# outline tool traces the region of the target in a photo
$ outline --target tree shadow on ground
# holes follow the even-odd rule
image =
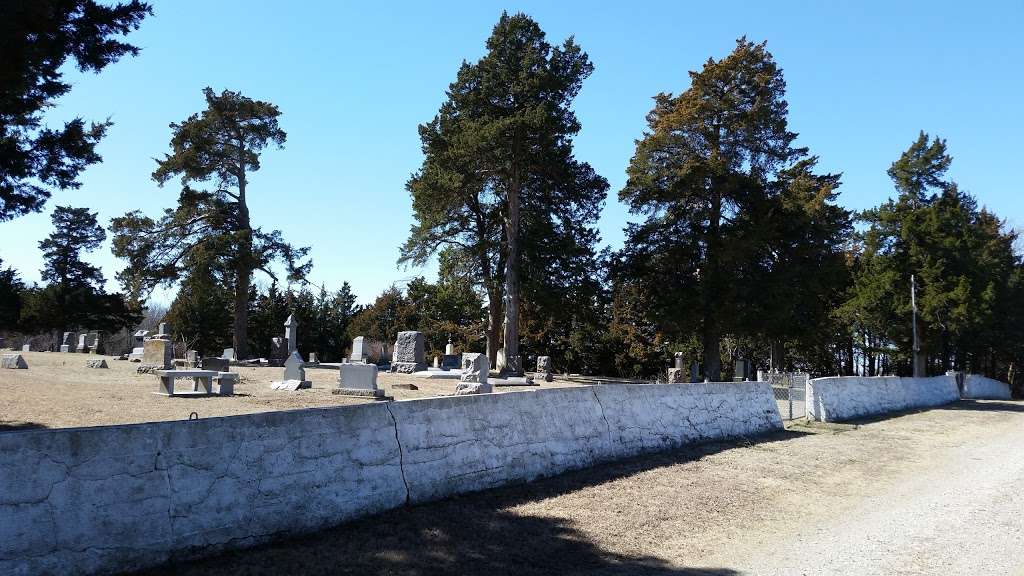
[[[972,400],[960,400],[960,401],[942,406],[936,407],[936,409],[947,410],[959,410],[989,412],[1024,412],[1024,404],[1019,401],[997,400],[988,400],[984,401]]]
[[[904,416],[928,412],[934,410],[952,410],[994,412],[1024,412],[1024,404],[1012,401],[992,401],[959,400],[943,405],[881,414],[842,421],[841,424],[857,426],[881,422]]]
[[[7,432],[41,429],[45,429],[49,427],[41,423],[18,421],[6,421],[0,420],[0,433]]]
[[[627,555],[604,549],[570,521],[562,518],[531,516],[509,510],[513,507],[550,498],[654,469],[695,461],[721,451],[788,440],[811,434],[797,431],[781,431],[753,439],[705,444],[614,462],[533,482],[455,497],[447,500],[394,510],[309,535],[270,543],[246,550],[228,552],[203,560],[172,564],[137,574],[151,576],[215,574],[222,575],[307,575],[356,574],[424,576],[446,574],[493,576],[506,575],[580,575],[733,576],[740,573],[728,568],[695,568],[675,566],[663,558],[644,555]]]

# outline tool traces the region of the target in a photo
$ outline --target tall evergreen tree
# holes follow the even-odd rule
[[[89,252],[99,248],[106,238],[105,230],[97,222],[97,213],[91,212],[86,208],[75,208],[68,206],[57,206],[51,215],[54,231],[38,244],[46,264],[40,276],[51,285],[55,309],[49,312],[56,323],[50,328],[64,330],[80,327],[90,313],[90,301],[94,295],[103,293],[104,277],[98,268],[82,260],[82,252]]]
[[[917,283],[918,333],[921,348],[932,372],[956,368],[994,373],[998,350],[1010,348],[1016,333],[1002,319],[1014,316],[1008,303],[1016,301],[1015,277],[1020,267],[1020,259],[1013,249],[1016,233],[1005,230],[1003,222],[977,205],[977,201],[944,176],[952,162],[944,140],[922,133],[888,170],[898,195],[861,215],[867,227],[860,237],[863,245],[849,299],[841,310],[859,333],[859,345],[867,374],[886,369],[908,373],[912,372],[910,278],[914,274]]]
[[[437,118],[420,129],[426,157],[422,168],[408,183],[418,218],[406,248],[409,259],[421,261],[443,244],[461,245],[480,261],[489,299],[489,355],[495,351],[497,276],[501,276],[502,339],[508,372],[520,374],[519,351],[520,303],[524,263],[530,254],[561,255],[550,249],[562,240],[590,252],[597,235],[592,229],[609,185],[587,164],[573,158],[573,138],[581,128],[570,105],[594,67],[572,38],[553,48],[536,22],[525,15],[504,13],[486,44],[487,52],[477,63],[462,65]],[[447,214],[457,216],[455,234],[441,236]]]
[[[784,78],[764,43],[756,44],[741,38],[732,53],[720,61],[709,59],[700,72],[690,72],[691,86],[679,96],[657,94],[654,109],[647,115],[648,130],[639,142],[627,171],[629,180],[619,195],[633,213],[646,216],[643,222],[629,226],[624,253],[632,274],[660,287],[652,302],[663,314],[663,322],[670,333],[680,333],[697,326],[702,340],[705,374],[714,380],[720,377],[720,341],[734,318],[734,309],[741,298],[733,275],[748,263],[762,243],[747,237],[759,219],[749,208],[763,204],[768,182],[774,173],[805,152],[792,146],[796,135],[788,130]]]
[[[182,276],[184,263],[196,250],[216,254],[233,288],[233,345],[240,358],[248,355],[248,305],[253,271],[260,270],[275,278],[269,264],[276,260],[284,261],[290,281],[302,280],[311,268],[311,262],[299,263],[308,253],[308,248],[296,248],[283,241],[279,231],[265,232],[251,223],[248,206],[248,174],[260,169],[260,153],[269,145],[282,146],[287,136],[278,123],[279,110],[274,104],[250,99],[235,92],[225,91],[218,95],[209,87],[204,92],[207,109],[171,126],[173,133],[171,144],[172,152],[159,161],[152,178],[162,185],[179,175],[183,186],[176,210],[167,209],[158,221],[134,211],[112,221],[115,256],[128,259],[128,265],[118,276],[131,292],[146,293],[159,283],[172,283]],[[213,180],[214,190],[195,190],[188,185]]]
[[[25,287],[16,270],[10,267],[4,268],[2,259],[0,259],[0,330],[6,331],[15,329],[18,325],[22,304],[22,297]]]
[[[0,0],[0,150],[0,222],[42,209],[54,189],[79,188],[78,175],[84,168],[102,160],[94,148],[111,124],[109,120],[89,125],[79,117],[66,122],[62,128],[44,127],[42,113],[70,90],[71,84],[63,80],[64,65],[71,58],[81,72],[97,72],[126,55],[136,55],[139,49],[116,38],[137,29],[144,17],[151,13],[149,5],[138,0],[107,6],[91,0]]]

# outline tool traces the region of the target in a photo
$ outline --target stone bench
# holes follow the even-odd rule
[[[157,370],[156,374],[159,379],[159,388],[154,394],[169,396],[203,396],[216,394],[221,395],[232,395],[234,386],[238,381],[239,377],[238,373],[222,372],[210,370],[188,369],[190,370]],[[193,380],[192,390],[175,390],[175,380],[181,378],[188,378]],[[217,383],[217,391],[213,388],[215,379]]]

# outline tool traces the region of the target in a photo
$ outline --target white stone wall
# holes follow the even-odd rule
[[[1009,385],[1000,381],[992,379],[979,375],[971,374],[967,374],[964,380],[964,387],[962,395],[964,399],[984,399],[1007,400],[1011,399],[1011,393]]]
[[[959,400],[959,391],[954,376],[925,377],[921,378],[888,376],[882,377],[860,377],[854,376],[811,379],[808,384],[806,406],[808,419],[826,422],[832,422],[913,409],[943,405]]]
[[[369,404],[350,409],[316,409],[163,423],[2,433],[0,441],[0,575],[101,574],[143,567],[164,561],[250,545],[279,536],[302,533],[399,506],[406,501],[394,424],[385,404]]]
[[[0,574],[96,574],[139,568],[165,561],[208,554],[220,549],[244,547],[281,536],[296,535],[402,505],[551,475],[604,461],[701,441],[756,435],[783,427],[769,387],[764,383],[744,383],[605,386],[442,398],[135,425],[0,433]]]

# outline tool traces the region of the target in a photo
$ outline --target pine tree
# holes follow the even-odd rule
[[[523,273],[532,257],[560,255],[556,246],[570,244],[572,254],[579,248],[592,251],[597,234],[592,229],[609,185],[589,165],[573,158],[573,138],[581,128],[570,105],[594,67],[572,38],[553,48],[536,22],[524,14],[502,15],[486,45],[488,51],[477,63],[463,63],[437,118],[419,128],[426,158],[422,168],[409,182],[417,219],[402,259],[421,263],[443,245],[459,245],[478,263],[489,301],[488,354],[494,359],[498,311],[502,312],[502,336],[508,373],[522,373],[519,355],[520,304]],[[558,262],[536,262],[535,268],[543,271]]]
[[[87,126],[82,118],[75,118],[56,129],[43,126],[43,112],[70,91],[71,84],[62,80],[65,63],[72,58],[80,72],[97,72],[126,55],[137,55],[138,48],[116,39],[138,28],[143,18],[152,13],[149,4],[135,0],[107,7],[91,0],[0,0],[0,138],[0,222],[41,210],[54,189],[79,188],[78,176],[84,168],[102,160],[94,148],[111,125],[109,120]]]
[[[669,334],[682,334],[695,326],[701,335],[705,374],[712,379],[720,378],[720,341],[735,319],[735,306],[742,300],[734,275],[743,269],[762,244],[758,237],[748,238],[757,224],[757,217],[749,208],[763,204],[768,182],[776,171],[806,152],[792,147],[796,134],[788,130],[784,78],[764,43],[755,44],[742,37],[731,54],[718,62],[710,58],[700,72],[690,72],[691,86],[679,96],[657,94],[654,109],[647,115],[648,130],[639,142],[627,171],[629,180],[619,195],[633,213],[645,216],[643,223],[629,225],[624,256],[634,276],[659,287],[651,304],[661,312],[663,325]]]
[[[98,268],[82,260],[82,252],[90,252],[100,247],[106,238],[105,230],[97,223],[97,213],[91,212],[86,208],[75,208],[68,206],[57,206],[51,215],[54,231],[38,244],[46,264],[40,276],[52,286],[55,309],[50,312],[54,323],[50,328],[64,330],[80,327],[89,315],[89,302],[94,294],[103,293],[104,277]]]
[[[2,259],[0,259],[0,331],[7,331],[14,330],[18,326],[22,305],[22,294],[25,290],[25,286],[15,269],[8,267],[4,269]]]
[[[260,169],[260,153],[269,145],[282,146],[287,136],[278,123],[279,110],[274,104],[247,98],[236,92],[225,91],[218,95],[208,87],[204,91],[207,109],[200,114],[194,114],[180,124],[172,124],[171,153],[160,160],[152,178],[162,185],[179,175],[183,186],[176,210],[166,210],[158,221],[134,211],[112,221],[115,255],[128,260],[128,266],[117,276],[131,293],[145,294],[158,284],[175,282],[185,272],[183,265],[194,253],[214,254],[226,272],[233,289],[233,344],[238,357],[246,357],[248,349],[248,303],[253,272],[259,270],[276,279],[269,266],[275,260],[282,260],[288,269],[288,281],[302,281],[311,267],[311,262],[299,263],[308,253],[308,248],[296,248],[284,242],[279,231],[265,232],[251,223],[248,206],[248,174]],[[194,190],[188,185],[214,180],[214,190]]]

